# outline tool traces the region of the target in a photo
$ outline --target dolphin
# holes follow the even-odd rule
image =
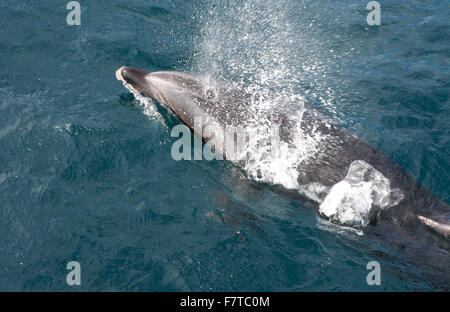
[[[438,289],[450,289],[450,271],[449,260],[450,242],[444,237],[448,238],[450,225],[442,221],[450,212],[449,205],[435,196],[386,155],[347,130],[329,121],[313,111],[304,111],[299,119],[293,121],[286,113],[275,114],[269,117],[270,121],[280,125],[279,136],[282,141],[293,143],[292,130],[299,125],[305,135],[318,135],[326,139],[319,146],[312,158],[299,159],[297,169],[299,190],[285,190],[289,196],[293,196],[305,206],[319,210],[320,215],[333,222],[353,226],[361,226],[363,232],[388,242],[395,248],[410,258],[414,258],[427,276],[429,281]],[[194,74],[174,71],[163,71],[151,72],[133,67],[123,66],[116,71],[116,76],[127,88],[150,97],[175,114],[181,122],[195,132],[195,118],[199,117],[219,125],[220,135],[227,136],[226,127],[243,125],[254,117],[250,109],[252,101],[257,96],[229,82],[214,80]],[[219,149],[218,153],[227,154],[225,149]],[[206,142],[210,138],[204,136],[200,138]]]

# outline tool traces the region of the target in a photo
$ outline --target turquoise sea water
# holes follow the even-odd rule
[[[381,26],[367,26],[367,1],[215,1],[121,1],[81,1],[81,26],[67,26],[67,1],[19,1],[3,0],[0,5],[0,229],[0,290],[119,291],[383,291],[432,290],[450,285],[435,285],[421,271],[420,266],[389,249],[389,245],[327,223],[311,211],[261,185],[251,184],[237,168],[225,161],[175,161],[171,157],[170,127],[178,122],[170,115],[166,125],[145,113],[140,104],[114,77],[119,66],[127,65],[153,70],[194,71],[242,83],[258,81],[260,86],[279,92],[286,90],[308,97],[308,106],[332,117],[387,154],[441,199],[450,204],[450,135],[450,72],[450,1],[381,1]],[[368,286],[366,264],[373,260],[380,262],[382,270],[382,286]],[[66,282],[68,261],[79,261],[82,273],[82,285],[70,287]]]

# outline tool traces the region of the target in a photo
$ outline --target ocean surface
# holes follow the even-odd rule
[[[164,116],[164,124],[152,107],[137,99],[116,80],[115,71],[125,65],[156,71],[171,70],[194,72],[301,99],[297,105],[318,110],[383,151],[442,200],[450,204],[450,72],[450,1],[409,0],[381,1],[381,26],[367,25],[367,1],[259,0],[81,1],[81,25],[67,25],[67,1],[22,1],[2,0],[0,6],[0,291],[428,291],[450,286],[433,284],[412,260],[391,250],[387,244],[330,223],[264,184],[250,181],[242,171],[227,161],[176,161],[171,158],[173,116]],[[66,281],[69,261],[78,261],[81,267],[81,286],[69,286]],[[381,263],[381,286],[369,286],[366,281],[370,260]]]

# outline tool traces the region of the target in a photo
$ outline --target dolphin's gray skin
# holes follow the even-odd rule
[[[418,219],[423,223],[433,229],[438,233],[446,237],[446,238],[450,238],[450,225],[448,224],[439,223],[439,222],[432,220],[423,216],[418,216]]]
[[[383,153],[344,129],[324,121],[311,112],[303,114],[301,126],[305,132],[318,132],[328,137],[324,150],[318,153],[313,161],[298,164],[299,185],[318,182],[325,186],[330,187],[344,179],[351,163],[356,160],[363,160],[380,172],[390,181],[392,187],[400,190],[404,197],[397,205],[389,209],[380,211],[377,217],[372,223],[377,225],[364,228],[364,233],[375,236],[388,243],[410,259],[415,259],[414,263],[421,268],[430,283],[437,289],[450,290],[450,242],[434,232],[442,233],[446,237],[449,233],[449,225],[433,220],[450,213],[449,205],[440,200],[424,187],[420,185],[398,165]],[[116,71],[116,77],[129,87],[154,99],[174,112],[181,121],[193,130],[194,117],[202,116],[223,126],[236,125],[250,118],[248,106],[252,96],[237,87],[227,83],[216,81],[213,93],[203,86],[202,77],[186,73],[167,71],[151,72],[131,67],[123,67]],[[284,116],[272,116],[281,125],[280,138],[289,141],[290,121]],[[304,205],[313,207],[318,205],[306,199],[301,199]]]

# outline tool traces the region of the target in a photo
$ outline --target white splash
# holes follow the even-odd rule
[[[333,92],[323,83],[327,81],[325,73],[331,69],[323,58],[325,49],[321,49],[321,41],[316,37],[313,25],[308,22],[301,29],[293,25],[298,25],[298,15],[293,19],[292,12],[304,9],[304,5],[296,1],[281,2],[276,0],[233,0],[219,1],[213,0],[200,6],[195,18],[201,26],[200,35],[196,42],[196,53],[193,71],[218,79],[231,80],[247,90],[249,94],[257,94],[249,109],[253,118],[243,125],[249,133],[249,143],[246,150],[246,160],[242,167],[249,177],[257,181],[281,185],[288,189],[296,189],[316,199],[314,192],[309,194],[307,189],[302,190],[298,183],[298,164],[314,158],[324,138],[317,134],[307,134],[300,128],[302,115],[305,110],[306,94],[309,98],[314,97],[328,107],[332,102]],[[289,117],[295,126],[292,130],[292,139],[288,142],[280,141],[276,150],[269,138],[278,125],[268,117],[274,113],[284,113],[289,116],[292,111],[299,112]],[[298,89],[305,84],[312,85],[311,93]],[[316,96],[312,92],[327,90]]]
[[[164,121],[161,115],[158,111],[154,102],[152,98],[143,95],[130,84],[128,84],[122,76],[119,68],[116,72],[116,78],[121,81],[125,88],[126,88],[134,95],[135,99],[139,102],[142,112],[151,119],[160,120],[164,125]]]
[[[317,136],[306,135],[301,128],[302,110],[298,114],[290,117],[295,128],[291,129],[292,141],[288,142],[281,140],[270,140],[267,138],[279,138],[278,126],[267,120],[262,124],[260,120],[258,125],[249,135],[249,140],[246,151],[246,161],[243,168],[249,177],[257,181],[281,185],[288,189],[299,189],[298,178],[298,166],[301,162],[305,163],[315,155],[322,138]],[[266,128],[262,127],[263,124]]]
[[[333,186],[321,204],[318,211],[333,222],[344,225],[356,227],[366,226],[376,215],[380,209],[386,209],[396,205],[403,199],[403,194],[397,189],[391,189],[390,182],[386,177],[370,165],[362,160],[357,160],[352,162],[345,178]]]

